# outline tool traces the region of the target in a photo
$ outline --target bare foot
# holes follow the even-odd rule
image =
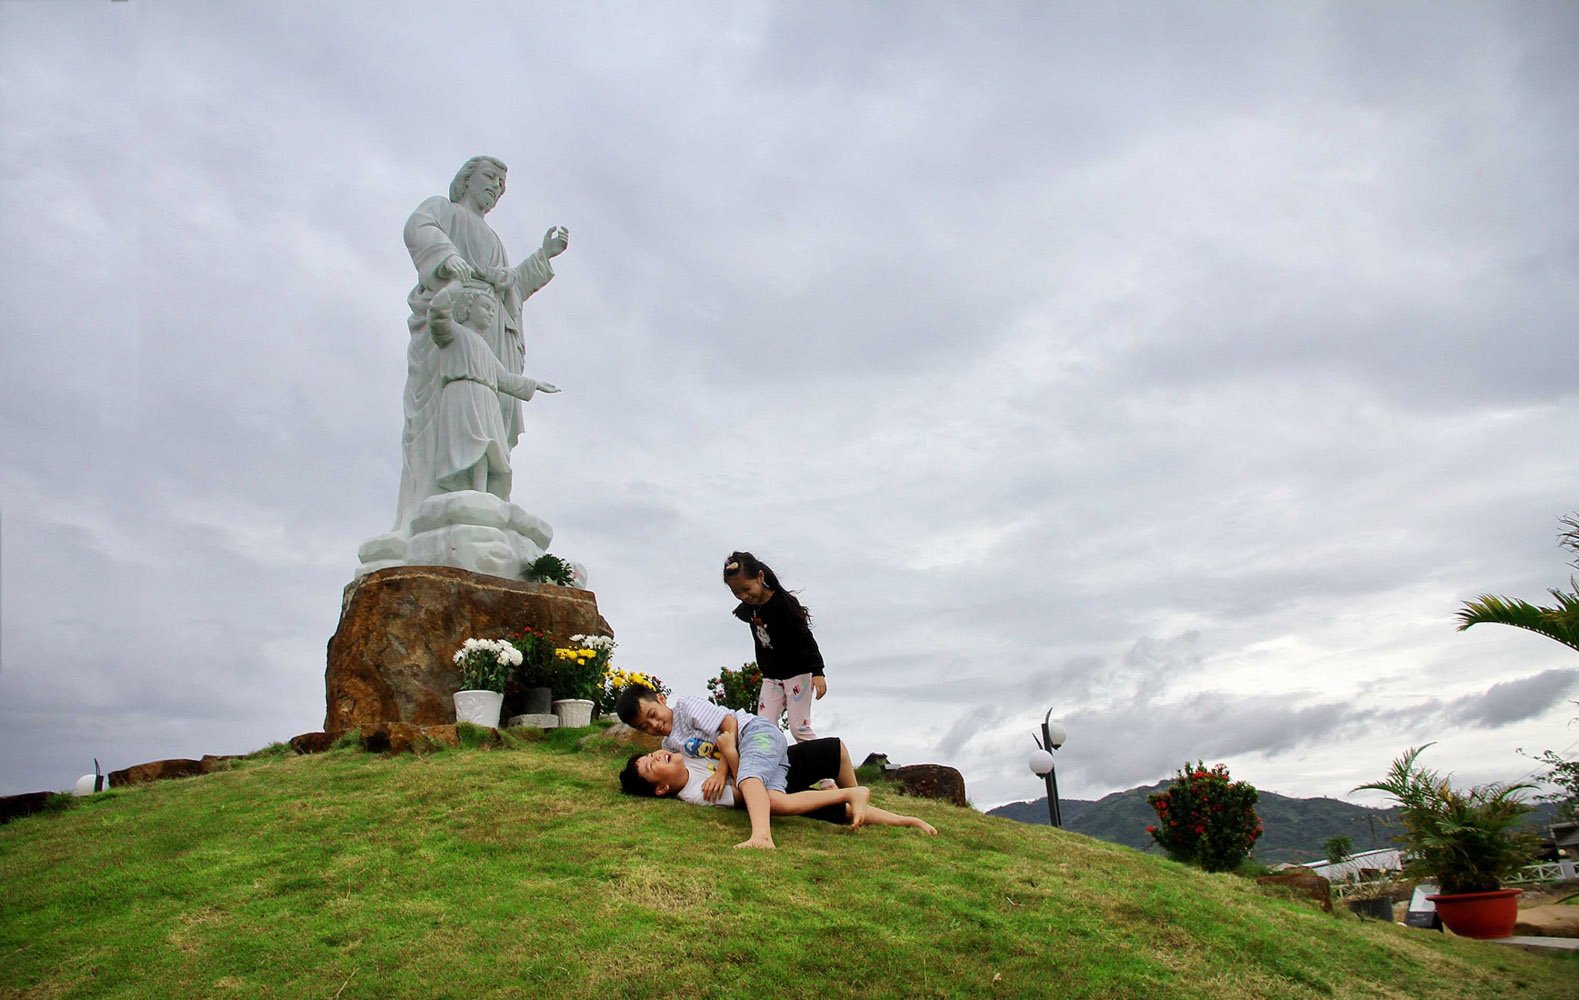
[[[851,797],[849,802],[851,814],[851,829],[859,829],[866,821],[866,813],[871,793],[868,788],[857,786],[849,789]]]
[[[737,848],[750,848],[771,850],[777,849],[771,837],[758,838],[754,837],[733,846]]]
[[[909,826],[920,830],[929,835],[936,835],[938,831],[932,825],[917,817],[906,817],[906,821],[903,825]]]

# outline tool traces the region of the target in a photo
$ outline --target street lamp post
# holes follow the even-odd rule
[[[1038,750],[1031,755],[1028,763],[1032,772],[1045,779],[1050,822],[1053,827],[1061,828],[1062,824],[1058,798],[1055,767],[1052,751],[1061,747],[1066,739],[1067,733],[1063,724],[1050,721],[1052,709],[1048,709],[1042,724],[1042,738],[1037,742]]]

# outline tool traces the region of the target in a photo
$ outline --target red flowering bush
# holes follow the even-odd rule
[[[718,676],[711,678],[708,683],[710,703],[729,709],[756,712],[762,676],[755,662],[747,662],[738,669],[722,667]]]
[[[1157,825],[1146,828],[1154,839],[1174,860],[1199,866],[1207,871],[1226,871],[1235,869],[1246,859],[1263,830],[1254,808],[1259,796],[1254,787],[1244,782],[1231,782],[1226,766],[1220,764],[1208,770],[1199,760],[1193,768],[1187,764],[1177,774],[1172,785],[1165,791],[1148,795],[1148,800],[1158,817]]]

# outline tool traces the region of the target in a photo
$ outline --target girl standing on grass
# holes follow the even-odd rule
[[[787,708],[791,734],[798,743],[816,738],[810,722],[811,702],[826,695],[823,658],[810,629],[811,613],[792,595],[782,587],[773,570],[748,552],[736,551],[725,560],[723,580],[740,603],[732,613],[751,626],[758,668],[763,675],[756,713],[776,723]]]

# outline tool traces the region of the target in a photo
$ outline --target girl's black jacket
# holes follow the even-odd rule
[[[766,678],[782,680],[808,673],[818,676],[824,675],[824,665],[821,653],[801,610],[790,602],[783,590],[777,590],[765,604],[758,606],[741,603],[733,612],[735,616],[751,625],[758,667]]]

